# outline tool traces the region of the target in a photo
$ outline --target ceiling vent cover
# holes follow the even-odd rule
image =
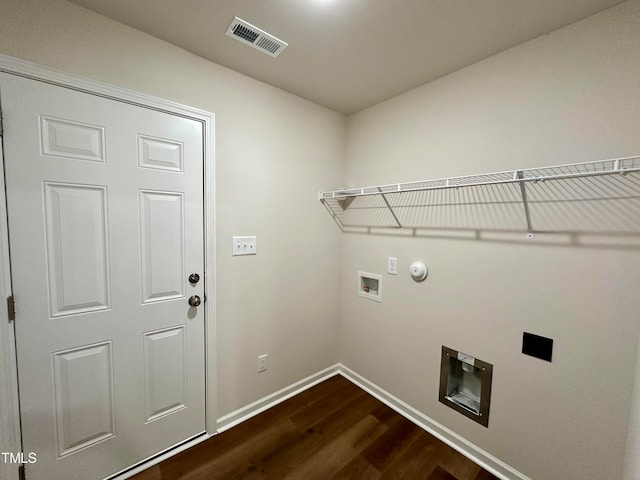
[[[273,57],[277,57],[288,45],[288,44],[260,29],[237,17],[235,17],[228,28],[226,34],[256,49]]]

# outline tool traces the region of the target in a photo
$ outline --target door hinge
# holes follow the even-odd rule
[[[26,474],[25,471],[25,465],[23,464],[21,465],[20,465],[18,470],[19,480],[27,480]]]
[[[13,296],[12,296],[7,297],[8,320],[11,322],[11,321],[15,321],[15,303],[14,298]]]
[[[3,114],[1,109],[0,111],[0,137],[4,136],[3,135]]]

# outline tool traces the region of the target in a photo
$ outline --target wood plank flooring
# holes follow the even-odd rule
[[[497,480],[495,476],[487,472],[341,376],[337,375],[317,385],[245,422],[163,462],[133,477],[132,480],[254,480],[258,479],[291,480]]]

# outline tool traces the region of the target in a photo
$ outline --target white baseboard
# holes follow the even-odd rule
[[[272,407],[337,374],[341,375],[379,400],[415,424],[502,480],[531,480],[531,479],[478,447],[457,434],[368,380],[342,364],[336,364],[235,411],[217,419],[218,434]]]
[[[409,405],[345,366],[339,363],[339,373],[346,378],[409,420],[417,425],[497,477],[503,480],[531,480],[531,479],[478,447]]]
[[[235,411],[221,417],[217,421],[217,432],[220,433],[270,408],[339,373],[340,364],[336,364],[284,388],[258,400]]]

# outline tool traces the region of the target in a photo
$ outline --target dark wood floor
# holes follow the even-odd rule
[[[161,463],[133,477],[133,480],[230,480],[234,479],[313,480],[386,480],[391,479],[414,480],[491,480],[495,477],[392,410],[341,376],[335,376],[249,420]]]

